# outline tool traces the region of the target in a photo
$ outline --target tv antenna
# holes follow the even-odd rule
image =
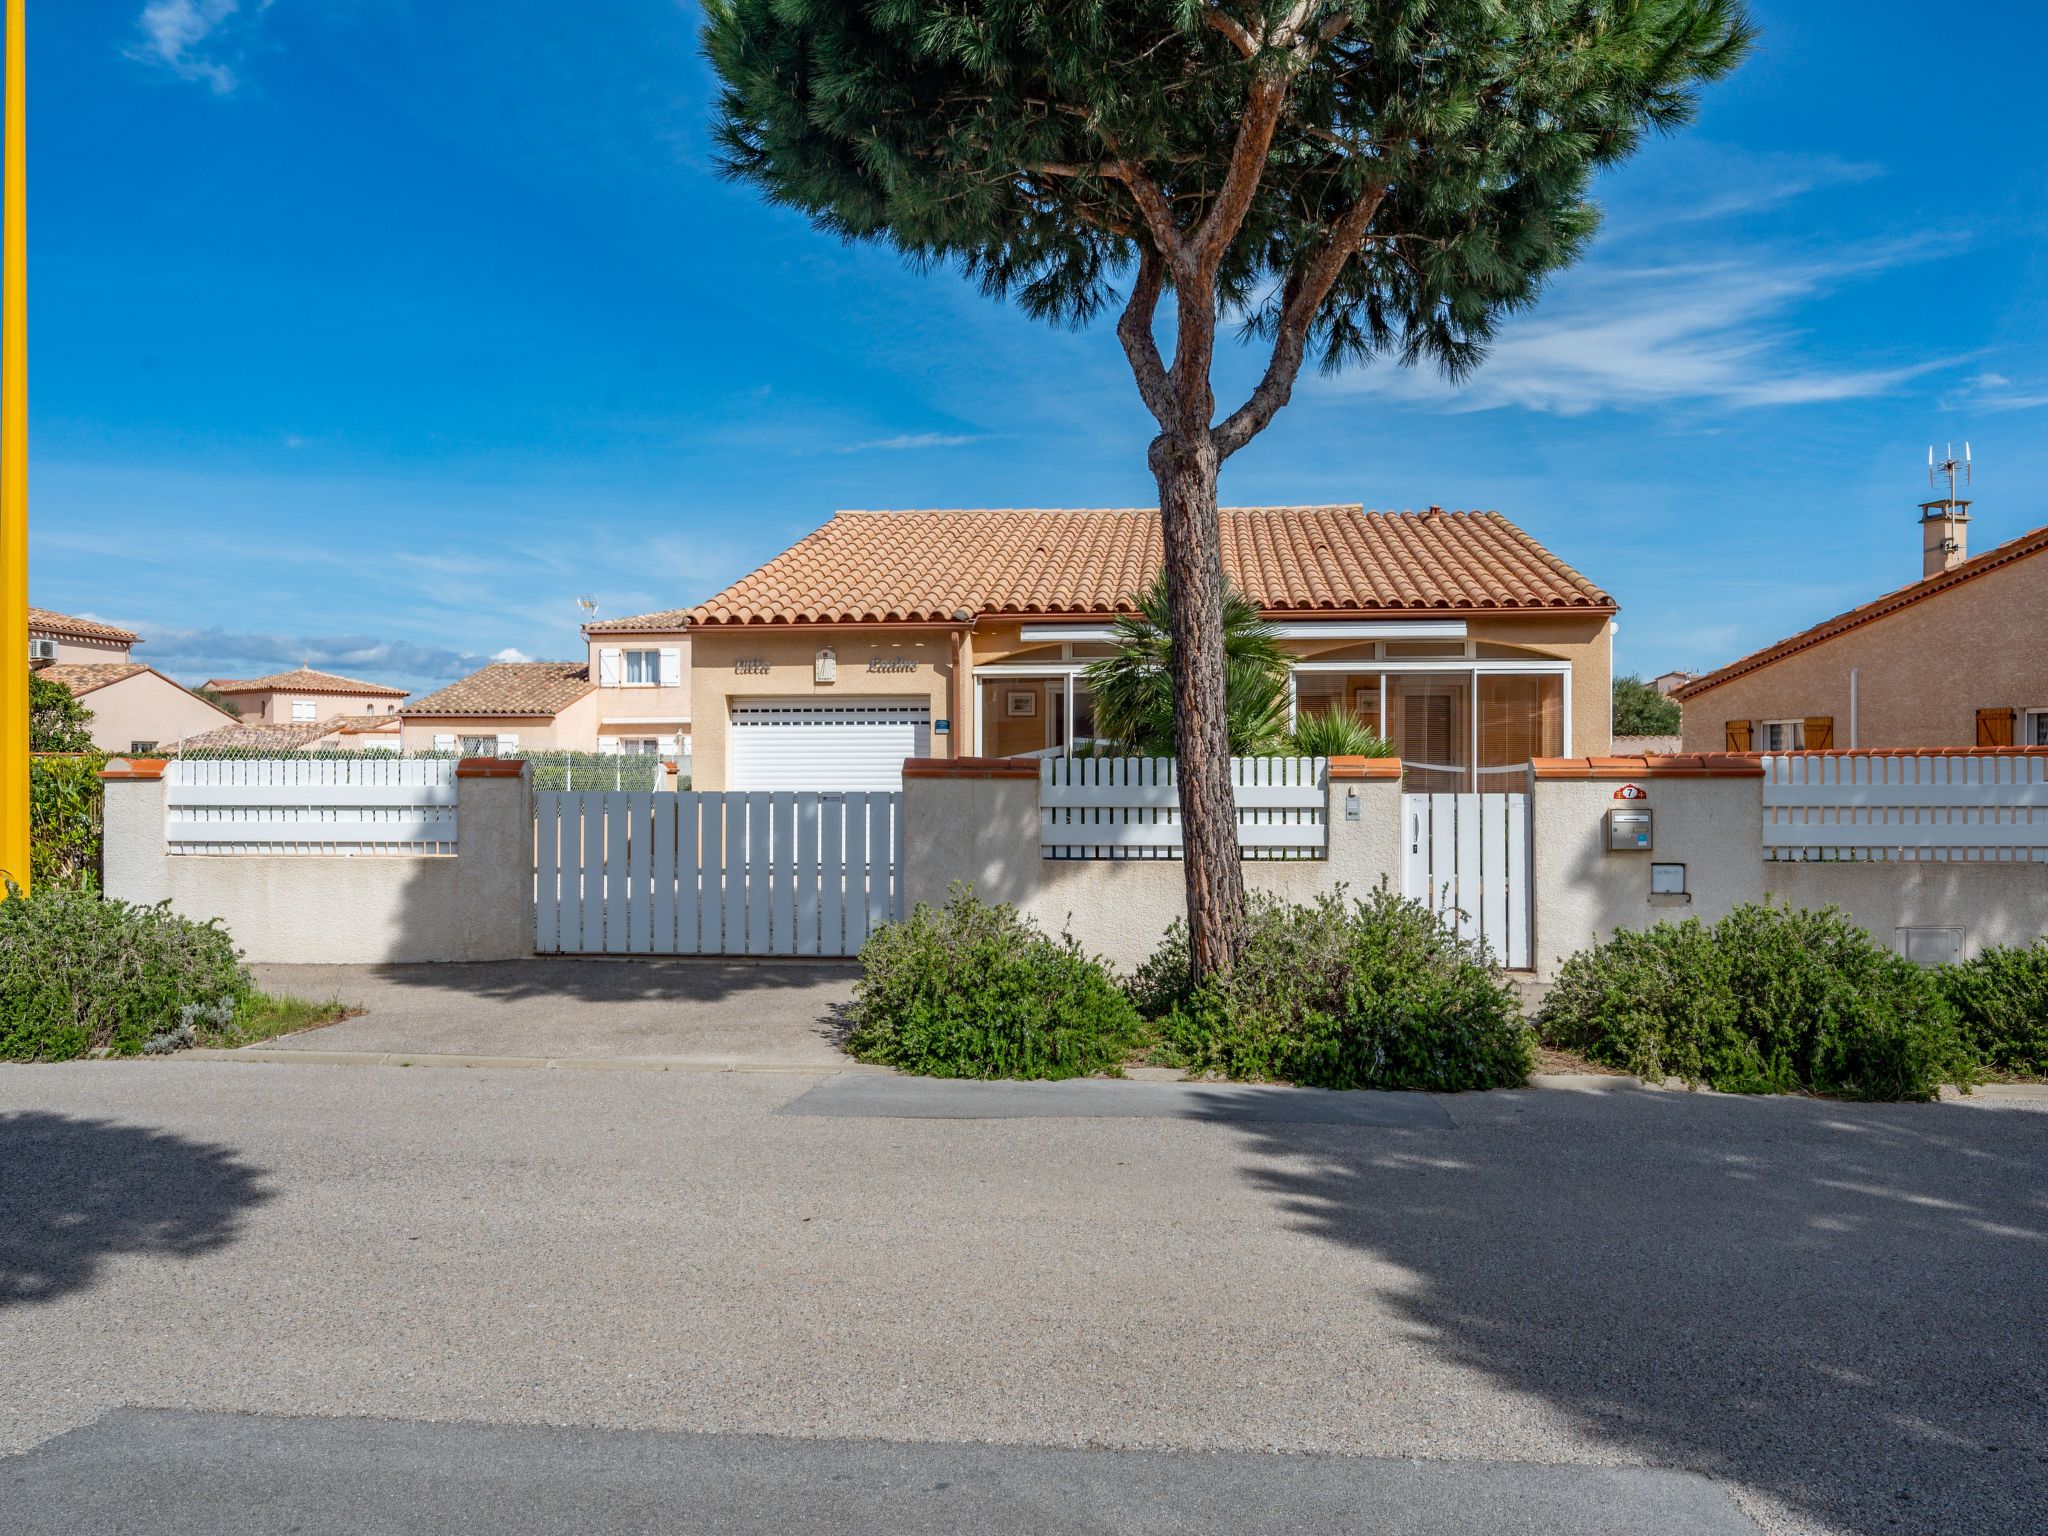
[[[1966,440],[1963,454],[1960,460],[1955,456],[1953,443],[1948,444],[1946,457],[1937,462],[1932,445],[1928,450],[1928,468],[1930,489],[1937,489],[1937,475],[1945,474],[1948,482],[1947,504],[1953,507],[1957,500],[1956,495],[1959,472],[1962,485],[1968,487],[1972,480],[1972,456],[1970,443]]]
[[[580,594],[575,599],[577,605],[585,616],[585,621],[589,622],[595,618],[599,605],[597,598],[590,594]]]

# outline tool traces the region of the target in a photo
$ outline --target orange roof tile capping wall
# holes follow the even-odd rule
[[[845,512],[765,565],[686,614],[692,626],[813,623],[944,622],[957,615],[1105,615],[1131,611],[1130,595],[1148,585],[1162,560],[1157,509],[1137,509]],[[1614,600],[1495,512],[1372,513],[1356,505],[1221,509],[1222,562],[1233,580],[1269,614],[1614,611]]]

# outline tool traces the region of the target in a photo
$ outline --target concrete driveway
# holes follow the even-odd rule
[[[591,1529],[692,1531],[644,1480],[658,1464],[729,1496],[744,1465],[815,1500],[758,1506],[791,1529],[1161,1532],[1180,1506],[1117,1495],[1176,1480],[1150,1453],[1231,1454],[1235,1527],[1402,1533],[1627,1530],[1633,1536],[1699,1536],[1703,1479],[1771,1533],[2015,1533],[2048,1527],[2048,1114],[1982,1105],[1860,1106],[1649,1091],[1601,1078],[1583,1088],[1430,1098],[1428,1114],[1342,1124],[1265,1119],[1193,1086],[1183,1116],[1076,1114],[1069,1092],[961,1094],[943,1083],[944,1119],[828,1074],[410,1070],[174,1060],[0,1069],[0,1448],[2,1530],[531,1530],[580,1494]],[[961,1442],[1086,1451],[1085,1467],[966,1455]],[[256,1420],[118,1419],[76,1441],[57,1439],[125,1406]],[[633,1431],[772,1437],[785,1444],[640,1445]],[[288,1424],[290,1416],[392,1420],[392,1434]],[[192,1515],[193,1489],[272,1500]],[[1029,1519],[1038,1490],[1067,1485],[1093,1494]],[[1677,1482],[1601,1483],[1611,1468],[1666,1469]],[[495,1439],[404,1426],[528,1426]],[[863,1480],[880,1465],[910,1521]],[[998,1490],[1017,1503],[1002,1520],[976,1518]],[[1418,1501],[1412,1462],[1444,1473]],[[1533,1528],[1500,1512],[1554,1510]]]
[[[537,958],[515,962],[365,966],[259,965],[251,968],[264,989],[318,999],[336,998],[366,1010],[353,1020],[268,1041],[262,1049],[539,1059],[659,1059],[681,1064],[833,1069],[848,1064],[834,1044],[837,1010],[850,1000],[858,967],[847,963],[700,959]]]

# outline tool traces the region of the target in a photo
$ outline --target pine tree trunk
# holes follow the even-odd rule
[[[1161,434],[1148,455],[1158,484],[1171,618],[1172,685],[1191,966],[1196,981],[1233,965],[1244,926],[1244,892],[1230,764],[1222,599],[1223,586],[1217,502],[1219,457],[1206,431],[1183,438]]]

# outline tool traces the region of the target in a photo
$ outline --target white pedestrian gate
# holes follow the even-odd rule
[[[545,792],[537,794],[535,948],[540,953],[850,956],[859,953],[872,929],[903,916],[902,793],[885,791]]]
[[[1532,965],[1530,854],[1528,796],[1522,793],[1403,794],[1402,893],[1453,920],[1464,937],[1483,939],[1504,967],[1527,970]]]

